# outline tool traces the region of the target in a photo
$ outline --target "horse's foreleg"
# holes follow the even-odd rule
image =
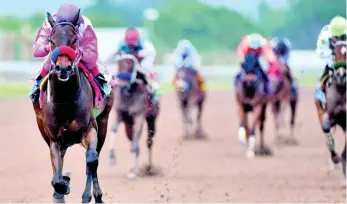
[[[295,121],[296,113],[297,99],[294,99],[290,100],[291,115],[291,119],[290,124],[291,125],[290,129],[290,133],[291,137],[294,137],[294,135]]]
[[[275,100],[272,104],[272,109],[274,117],[275,123],[275,137],[276,135],[277,139],[280,139],[279,129],[280,127],[280,120],[279,116],[280,112],[280,104],[279,100]]]
[[[183,126],[184,124],[185,137],[188,137],[189,136],[189,132],[192,125],[192,121],[190,117],[190,111],[191,111],[189,107],[188,101],[182,101],[181,107],[183,116],[183,123],[184,121]]]
[[[322,128],[325,133],[326,133],[327,141],[327,145],[331,155],[331,157],[333,164],[333,168],[335,168],[339,162],[340,159],[335,150],[335,144],[333,136],[331,132],[331,125],[330,121],[329,116],[327,113],[323,113],[322,120]]]
[[[128,174],[128,178],[134,178],[137,176],[139,160],[139,151],[140,153],[139,145],[139,139],[142,131],[143,125],[143,123],[145,119],[144,115],[141,114],[134,117],[133,133],[132,137],[131,152],[133,156],[133,165]]]
[[[343,169],[343,173],[346,181],[346,142],[345,140],[345,145],[343,153],[341,155],[341,161]]]
[[[50,154],[53,171],[53,178],[51,182],[51,183],[54,189],[54,196],[53,194],[54,199],[60,200],[64,198],[64,195],[66,195],[70,193],[69,183],[70,179],[69,177],[65,176],[62,175],[63,164],[63,160],[65,155],[66,149],[62,149],[60,145],[56,142],[51,141],[50,144]]]
[[[247,114],[242,106],[243,105],[239,105],[239,112],[240,124],[238,132],[239,143],[242,145],[246,145],[248,138],[249,131],[248,130],[248,119]]]
[[[255,133],[257,125],[259,124],[262,113],[263,108],[262,107],[260,108],[256,108],[258,109],[254,110],[254,116],[249,132],[248,146],[247,155],[250,159],[251,158],[255,156],[255,144],[256,142]]]
[[[196,135],[198,137],[202,137],[203,132],[202,125],[202,118],[203,104],[203,100],[205,99],[201,99],[201,100],[198,104],[197,120],[197,124]]]
[[[94,127],[91,127],[87,133],[86,137],[82,140],[82,144],[86,150],[86,172],[87,178],[85,190],[82,196],[82,201],[83,203],[88,202],[90,202],[91,198],[91,185],[93,181],[93,193],[95,200],[96,203],[102,203],[102,191],[99,184],[98,179],[97,171],[98,167],[99,153],[101,153],[97,151],[98,139],[97,133]]]
[[[109,157],[111,164],[116,164],[116,160],[115,145],[115,141],[116,135],[118,131],[121,122],[121,118],[119,114],[117,112],[116,121],[111,131],[113,133],[109,135],[110,139],[109,144]]]
[[[263,151],[265,150],[264,133],[264,125],[266,117],[266,104],[262,106],[261,111],[259,118],[260,123],[259,127],[260,135],[260,150]]]

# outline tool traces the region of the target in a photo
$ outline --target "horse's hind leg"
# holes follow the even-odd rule
[[[69,185],[70,181],[70,178],[62,175],[63,161],[65,155],[66,149],[61,149],[60,145],[55,142],[51,142],[50,145],[50,149],[52,166],[54,175],[51,183],[54,189],[54,191],[53,198],[58,201],[58,200],[63,201],[64,197],[64,195],[68,195],[70,193],[70,189]]]
[[[88,202],[90,202],[91,198],[91,185],[93,182],[93,193],[95,200],[96,203],[102,203],[102,191],[99,184],[97,172],[98,167],[99,155],[102,145],[104,141],[101,140],[99,146],[98,136],[96,131],[94,127],[92,127],[88,132],[86,137],[81,142],[84,147],[85,147],[86,151],[86,170],[87,178],[85,190],[82,196],[82,201],[83,203]]]

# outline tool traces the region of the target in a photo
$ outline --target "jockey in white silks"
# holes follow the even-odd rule
[[[347,34],[346,27],[347,23],[345,18],[340,16],[335,16],[330,22],[329,24],[324,26],[321,31],[318,37],[317,42],[316,52],[319,57],[325,60],[326,64],[322,75],[318,84],[317,88],[315,92],[315,97],[322,102],[325,103],[326,99],[325,98],[325,85],[329,76],[329,70],[333,69],[334,61],[334,48],[336,40],[346,40],[346,32]]]
[[[203,77],[199,74],[198,69],[200,68],[201,64],[201,60],[200,56],[197,51],[197,50],[190,41],[186,39],[181,39],[178,43],[174,52],[174,62],[177,70],[178,68],[185,67],[191,69],[192,71],[196,73],[196,75],[199,85],[200,89],[204,91],[205,90]]]

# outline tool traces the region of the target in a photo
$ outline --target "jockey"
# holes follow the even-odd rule
[[[152,101],[157,99],[160,94],[159,91],[159,85],[154,79],[154,73],[152,72],[156,55],[156,50],[153,44],[146,40],[141,39],[139,31],[135,28],[128,28],[125,32],[124,38],[119,44],[117,48],[110,56],[105,63],[109,63],[116,57],[122,54],[131,54],[135,56],[138,60],[140,64],[140,69],[136,71],[138,71],[138,77],[143,80],[146,85],[148,85],[151,93],[151,97]]]
[[[329,24],[324,26],[321,31],[318,37],[317,43],[316,52],[318,56],[326,61],[326,64],[323,73],[321,77],[317,88],[315,92],[315,97],[322,102],[325,102],[325,84],[329,76],[329,70],[331,70],[334,64],[334,43],[338,40],[346,40],[346,18],[339,16],[335,16],[330,22]]]
[[[196,73],[196,76],[201,90],[204,91],[205,89],[203,77],[201,76],[197,70],[199,69],[201,64],[201,60],[196,48],[194,47],[190,41],[186,39],[181,39],[178,43],[176,48],[174,52],[175,61],[175,65],[177,69],[182,67],[184,66],[188,68],[189,68]]]
[[[98,69],[104,68],[101,64],[97,63],[99,59],[97,47],[97,38],[92,25],[89,19],[85,16],[80,14],[80,17],[78,21],[78,28],[79,52],[81,56],[81,61],[91,72],[101,87],[101,91],[104,96],[110,94],[111,89],[106,80],[104,76]],[[33,57],[45,57],[49,55],[51,50],[51,44],[49,38],[51,34],[52,28],[50,24],[47,19],[46,19],[41,26],[38,31],[33,47]],[[39,96],[39,88],[42,80],[49,72],[51,68],[51,62],[48,56],[44,61],[42,66],[37,77],[36,76],[35,82],[29,97],[30,97],[32,101],[37,101]],[[52,17],[57,21],[64,20],[68,21],[72,20],[75,16],[80,10],[79,6],[72,4],[62,4],[57,13]]]
[[[292,92],[295,93],[296,93],[296,87],[294,83],[293,84],[293,79],[290,68],[289,69],[288,61],[290,54],[291,49],[292,47],[291,42],[287,39],[281,39],[277,37],[274,37],[270,42],[271,45],[275,54],[280,62],[282,62],[286,67],[287,65],[288,71],[286,77],[287,77],[292,85]]]
[[[277,61],[275,57],[275,55],[270,44],[266,38],[261,35],[257,33],[252,33],[254,34],[250,34],[243,37],[237,48],[236,53],[239,57],[243,60],[246,54],[251,53],[255,53],[259,58],[262,54],[263,55],[269,64],[269,72],[277,72],[278,66],[276,66],[278,62]],[[269,80],[267,75],[260,65],[259,60],[255,69],[259,70],[265,82],[264,90],[267,94],[268,92],[268,84]],[[244,62],[242,62],[241,66],[243,71],[244,69]],[[239,78],[241,73],[237,74],[237,78]]]

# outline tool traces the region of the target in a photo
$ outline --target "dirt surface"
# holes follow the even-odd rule
[[[299,144],[295,146],[279,146],[274,144],[273,125],[273,118],[268,108],[266,126],[266,141],[275,154],[271,157],[259,157],[252,159],[246,158],[245,153],[239,152],[237,135],[238,125],[234,96],[234,92],[212,92],[208,94],[203,120],[204,128],[208,135],[208,140],[193,141],[182,139],[182,121],[175,94],[167,94],[161,98],[161,114],[158,121],[158,132],[155,138],[154,149],[154,161],[157,168],[161,171],[162,175],[151,177],[139,177],[135,180],[129,180],[125,176],[130,167],[132,160],[130,152],[130,144],[124,134],[123,127],[117,136],[116,147],[118,163],[114,166],[109,166],[108,153],[108,143],[106,143],[101,154],[99,169],[99,179],[104,195],[104,202],[119,202],[123,203],[138,202],[259,202],[267,203],[272,202],[338,202],[345,203],[345,189],[341,187],[343,177],[341,167],[330,173],[329,154],[325,144],[325,138],[319,127],[313,100],[313,89],[302,89],[300,96],[296,133]],[[40,136],[29,99],[6,99],[0,101],[0,162],[0,202],[52,202],[53,189],[51,185],[52,173],[48,147]],[[71,171],[71,192],[66,198],[66,202],[80,202],[85,183],[85,151],[79,144],[69,149],[65,158],[64,172]],[[146,131],[143,130],[141,152],[141,165],[145,165],[147,161],[147,150],[145,145]],[[338,129],[335,134],[337,148],[341,154],[344,140],[342,132]],[[110,121],[114,120],[113,113]]]

